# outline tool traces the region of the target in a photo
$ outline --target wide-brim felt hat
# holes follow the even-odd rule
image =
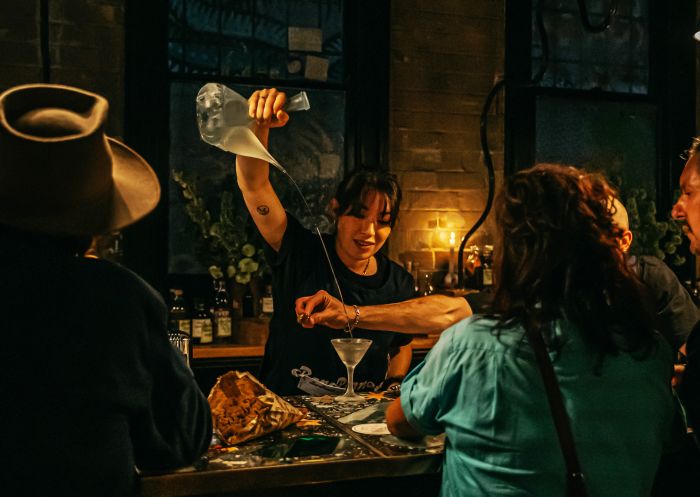
[[[57,235],[92,235],[106,233],[124,228],[145,216],[155,208],[160,198],[160,187],[156,174],[142,157],[123,143],[104,134],[109,102],[102,96],[73,87],[47,84],[33,84],[14,87],[0,94],[0,223],[33,232]]]

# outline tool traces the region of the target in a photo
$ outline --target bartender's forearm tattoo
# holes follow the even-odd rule
[[[259,205],[261,206],[257,206],[256,210],[260,215],[265,216],[269,214],[270,210],[268,206],[264,205]]]

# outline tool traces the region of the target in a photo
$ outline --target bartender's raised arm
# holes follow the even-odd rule
[[[360,306],[357,326],[364,329],[390,331],[415,334],[438,333],[471,315],[472,311],[465,298],[442,295],[430,295],[390,304]],[[323,325],[331,328],[342,329],[348,321],[348,316],[356,316],[353,306],[343,306],[341,302],[322,289],[314,295],[297,299],[294,307],[300,323],[308,329],[316,325]]]
[[[280,201],[269,180],[269,164],[264,160],[238,155],[236,159],[236,169],[237,181],[247,207],[259,231],[268,244],[277,252],[280,248],[282,239],[286,229],[287,221],[286,213]],[[287,95],[272,88],[259,90],[253,93],[249,99],[249,116],[257,121],[252,130],[267,149],[270,128],[281,127],[287,123],[289,116],[283,109]]]

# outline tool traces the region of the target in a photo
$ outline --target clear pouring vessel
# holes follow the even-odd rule
[[[203,140],[210,144],[226,150],[222,145],[227,131],[238,126],[251,127],[255,120],[248,116],[248,100],[223,84],[211,82],[204,85],[199,91],[196,98],[196,110],[197,122],[200,134]],[[284,107],[287,113],[299,111],[308,110],[310,105],[306,92],[302,91],[288,99]]]

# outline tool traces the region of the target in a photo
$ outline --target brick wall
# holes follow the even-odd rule
[[[50,0],[48,4],[49,28],[50,82],[76,86],[98,93],[108,98],[110,106],[108,133],[117,136],[123,135],[124,95],[124,0]],[[40,0],[1,0],[0,5],[0,91],[19,84],[43,82]]]
[[[447,265],[449,233],[456,232],[458,247],[460,239],[479,217],[486,200],[487,179],[480,146],[479,119],[483,102],[495,79],[502,74],[504,65],[504,0],[402,0],[392,2],[390,89],[390,168],[399,178],[405,195],[399,222],[390,239],[390,256],[397,261],[418,261],[422,267],[444,269]],[[497,174],[496,185],[501,183],[503,168],[503,95],[494,102],[489,119],[489,141]],[[492,223],[490,217],[469,243],[486,243],[491,240]]]
[[[504,53],[503,0],[398,0],[391,3],[390,167],[400,178],[405,198],[399,222],[390,240],[390,256],[396,260],[416,260],[425,268],[446,266],[449,232],[454,231],[459,239],[479,216],[486,199],[486,181],[479,141],[479,117],[484,99],[496,77],[502,73]],[[108,134],[123,135],[124,75],[124,0],[49,0],[50,82],[78,86],[105,95],[111,103]],[[17,84],[42,81],[41,37],[39,0],[3,0],[0,4],[0,91]],[[503,98],[498,98],[490,116],[490,141],[499,185],[503,168]],[[472,240],[481,243],[489,240],[491,229],[489,221]]]

